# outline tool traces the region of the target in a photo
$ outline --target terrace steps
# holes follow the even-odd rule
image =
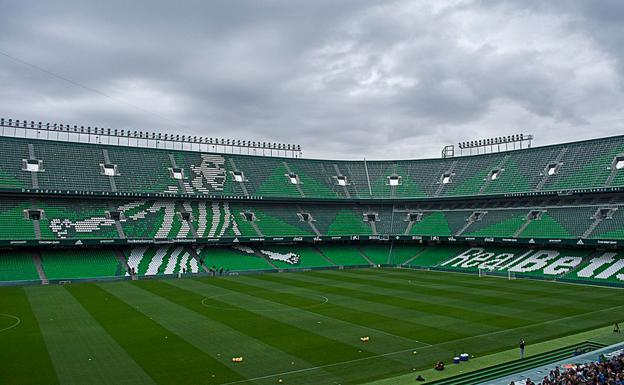
[[[563,359],[573,357],[575,352],[579,350],[585,352],[596,350],[605,346],[599,343],[586,341],[581,343],[576,344],[539,354],[516,360],[503,363],[486,368],[440,380],[429,382],[424,382],[425,384],[436,385],[473,385],[505,376],[526,370],[538,367],[559,361]]]
[[[35,251],[32,255],[33,264],[34,264],[42,284],[46,285],[46,284],[50,283],[46,276],[43,268],[41,255],[39,251]]]

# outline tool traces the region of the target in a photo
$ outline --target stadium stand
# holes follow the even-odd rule
[[[333,263],[338,266],[366,266],[370,264],[356,247],[352,245],[347,245],[335,244],[337,245],[325,246],[319,246],[318,249],[321,253]]]
[[[326,267],[336,266],[321,255],[317,250],[310,246],[300,246],[294,247],[291,245],[276,245],[274,246],[263,246],[259,247],[260,253],[268,257],[273,265],[280,269],[297,268]]]
[[[41,253],[43,269],[47,278],[53,280],[105,277],[116,277],[125,275],[125,269],[113,251],[109,250],[87,249],[78,249],[76,250],[43,250]]]
[[[313,246],[302,244],[293,244],[218,246],[200,246],[196,248],[182,245],[141,246],[115,251],[108,249],[91,248],[71,249],[41,249],[42,274],[49,280],[94,279],[137,276],[172,275],[191,273],[209,273],[211,269],[227,273],[235,271],[322,268],[341,266],[361,266],[380,265],[444,271],[453,271],[509,278],[530,278],[566,282],[618,286],[624,285],[624,253],[617,251],[572,248],[488,246],[468,246],[464,245],[392,243],[379,244],[361,243],[331,243]],[[40,280],[32,252],[2,251],[0,255],[2,281]]]
[[[274,267],[264,258],[260,256],[249,246],[239,246],[237,247],[207,247],[198,249],[198,253],[203,264],[210,267],[223,268],[227,270],[268,270]]]
[[[200,269],[198,262],[190,255],[190,253],[181,246],[164,246],[160,247],[141,247],[133,248],[129,254],[127,262],[129,269],[134,271],[135,275],[144,276],[185,273],[198,273]]]
[[[397,266],[401,266],[412,259],[417,257],[421,253],[425,250],[425,246],[417,244],[391,244],[390,257],[389,264]]]
[[[253,237],[375,236],[379,235],[420,236],[507,237],[545,239],[623,239],[624,212],[621,204],[589,204],[512,207],[480,206],[469,209],[457,209],[450,206],[435,210],[397,207],[396,205],[312,204],[283,205],[259,202],[229,202],[182,200],[105,200],[95,199],[78,201],[67,198],[27,198],[6,197],[0,204],[0,220],[13,225],[1,227],[0,240],[179,239]],[[39,217],[30,217],[34,213]]]
[[[610,284],[621,283],[620,242],[624,241],[624,213],[620,189],[624,184],[624,140],[622,136],[496,153],[442,159],[363,161],[318,160],[67,142],[2,136],[0,142],[0,237],[4,281],[120,277],[131,278],[182,273],[209,273],[212,268],[236,271],[383,265],[460,271],[523,275],[540,278]],[[526,270],[515,266],[489,268],[487,261],[466,265],[450,261],[470,251],[479,258],[544,250],[560,253],[543,267]],[[550,265],[564,257],[560,267]]]
[[[0,281],[23,281],[38,280],[39,276],[33,262],[32,257],[28,252],[12,251],[0,251]]]
[[[364,244],[360,246],[360,251],[365,255],[376,265],[382,265],[389,264],[389,260],[391,259],[390,249],[388,245],[378,244]]]
[[[211,154],[186,151],[75,143],[25,138],[1,137],[0,144],[3,156],[0,168],[0,188],[5,190],[26,189],[41,189],[51,192],[79,192],[127,194],[155,194],[235,197],[240,196],[311,199],[376,199],[454,197],[482,195],[488,196],[540,192],[618,187],[624,185],[624,175],[617,166],[616,158],[624,151],[624,137],[616,137],[491,154],[434,160],[386,161],[329,161],[221,154]],[[26,160],[41,162],[41,170],[34,172],[22,169]],[[234,172],[243,172],[244,181],[235,181]],[[346,177],[343,187],[338,183],[338,176]],[[557,165],[555,172],[548,171],[550,165]],[[491,177],[498,170],[497,177]]]
[[[577,358],[575,364],[568,364],[551,368],[546,368],[533,373],[543,378],[539,379],[533,376],[537,383],[527,376],[516,383],[522,382],[526,385],[586,384],[616,384],[624,382],[624,353],[621,349],[605,354],[601,354],[597,357],[590,360],[587,358]],[[514,385],[516,381],[509,384]]]
[[[459,250],[463,249],[466,247],[450,245],[444,245],[446,246],[431,247],[424,250],[416,255],[413,259],[405,261],[402,265],[421,268],[429,268],[437,266],[442,262],[457,254]]]

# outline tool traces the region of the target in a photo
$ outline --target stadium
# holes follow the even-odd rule
[[[459,143],[435,159],[356,161],[305,159],[298,145],[249,142],[3,119],[0,140],[0,354],[0,382],[10,384],[181,384],[409,384],[417,382],[436,384],[485,384],[523,372],[534,373],[563,361],[615,352],[624,338],[614,329],[623,318],[624,256],[621,250],[624,239],[624,135],[531,148],[528,134]],[[518,340],[527,340],[526,357],[518,359]],[[441,360],[445,370],[432,369]]]

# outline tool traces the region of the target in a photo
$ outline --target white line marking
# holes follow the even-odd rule
[[[307,368],[290,371],[257,377],[249,379],[225,383],[220,385],[230,385],[248,382],[251,382],[264,379],[280,376],[310,371],[316,370],[339,365],[362,361],[396,354],[401,353],[412,351],[420,348],[411,348],[393,352],[385,353],[372,356],[366,357],[345,361],[343,361],[325,365]]]
[[[21,323],[21,319],[18,317],[14,315],[8,314],[0,314],[0,316],[4,316],[16,320],[16,322],[12,325],[9,326],[2,329],[0,329],[0,332],[3,332],[16,327]]]

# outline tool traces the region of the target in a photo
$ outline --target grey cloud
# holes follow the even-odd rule
[[[309,157],[354,158],[405,158],[438,156],[443,144],[522,131],[535,133],[538,144],[617,134],[624,128],[623,90],[624,58],[623,4],[616,2],[416,1],[371,2],[357,1],[187,1],[177,5],[167,1],[49,2],[0,2],[0,50],[112,96],[111,100],[0,56],[0,116],[256,140],[300,143]]]

